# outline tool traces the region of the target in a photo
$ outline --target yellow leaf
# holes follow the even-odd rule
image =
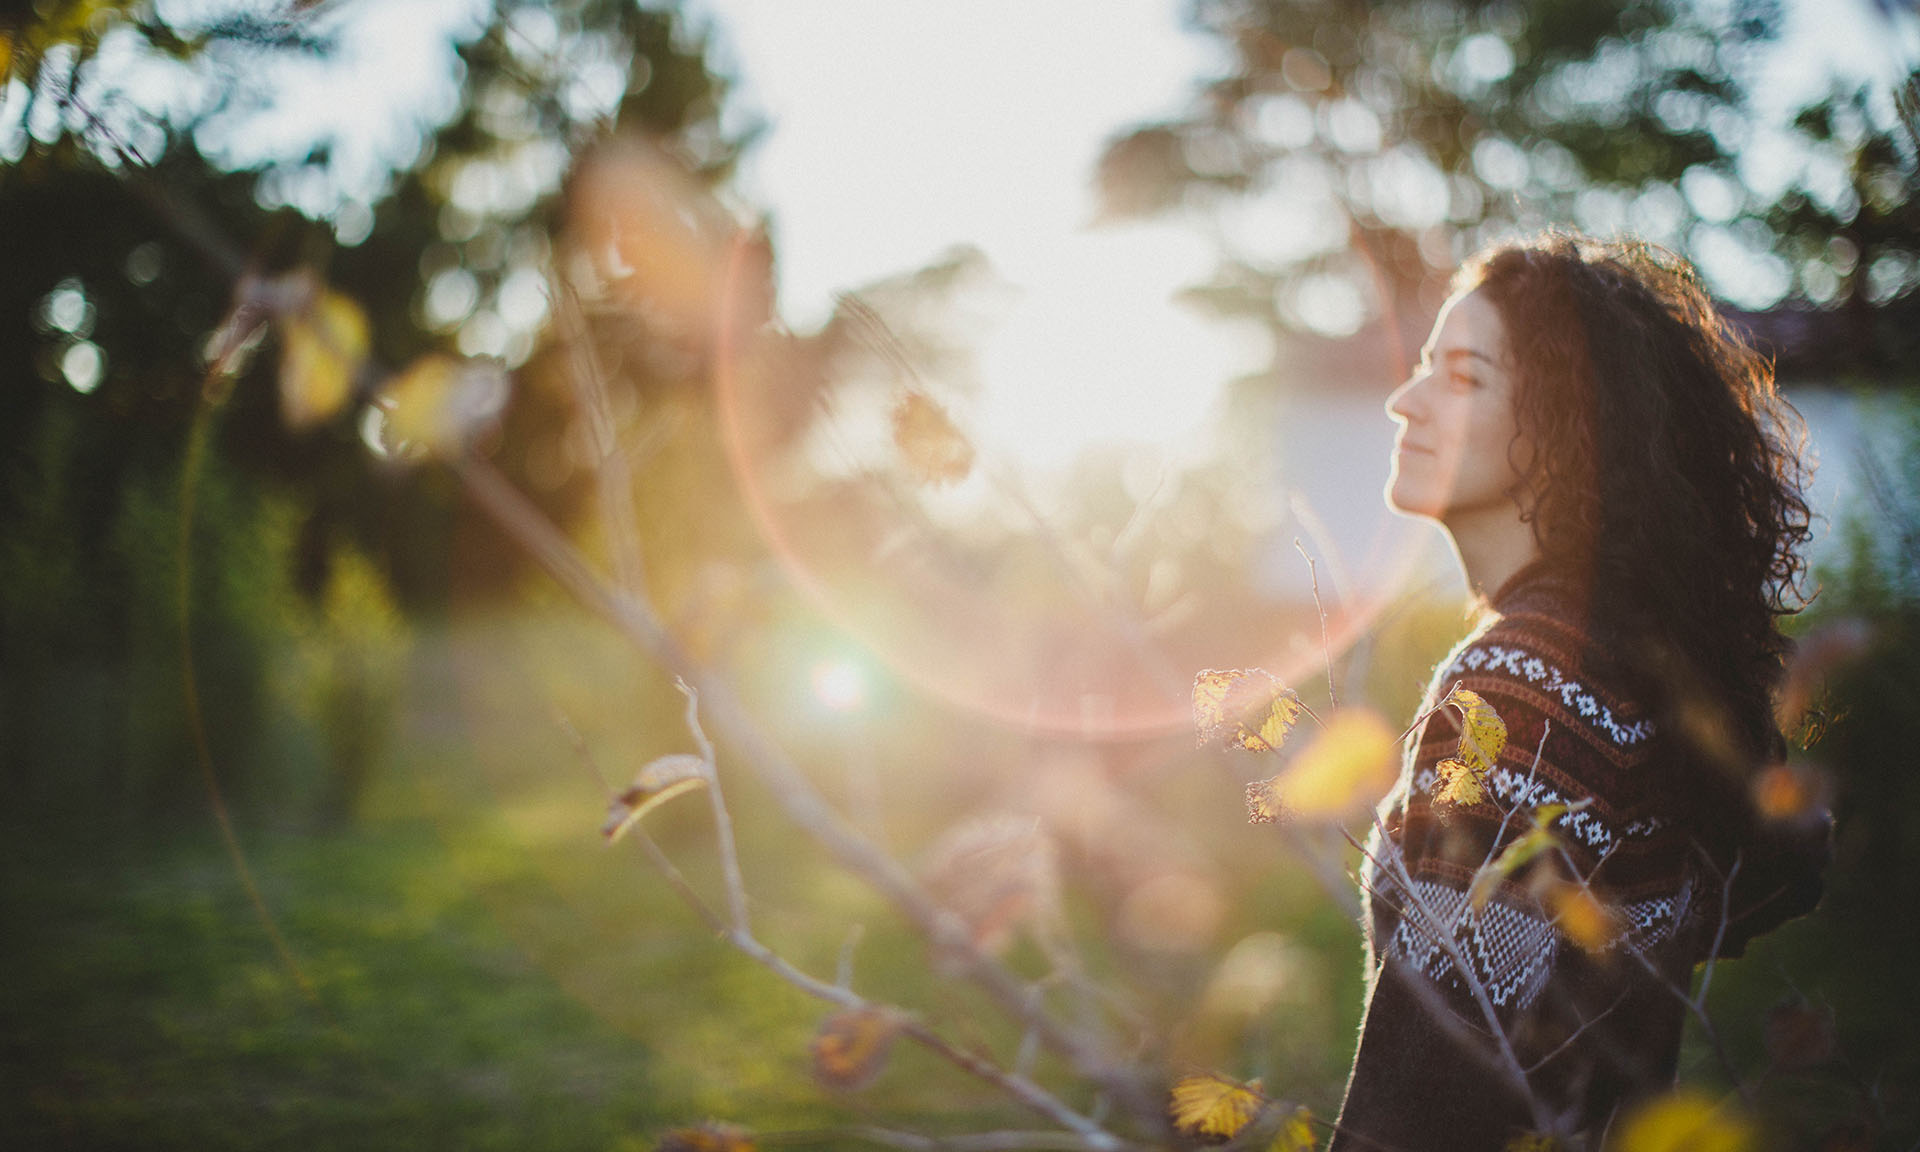
[[[1747,1152],[1756,1145],[1756,1133],[1747,1119],[1697,1092],[1684,1089],[1654,1100],[1637,1110],[1624,1124],[1617,1146],[1619,1152]]]
[[[1587,952],[1598,953],[1610,948],[1626,929],[1626,923],[1620,912],[1601,901],[1584,885],[1560,880],[1548,887],[1545,897],[1546,908],[1561,932]]]
[[[1174,1084],[1171,1093],[1171,1114],[1177,1128],[1190,1133],[1231,1138],[1239,1133],[1258,1113],[1265,1102],[1258,1080],[1245,1084],[1214,1073],[1186,1076]]]
[[[678,754],[658,758],[642,768],[631,785],[611,801],[601,832],[609,844],[616,842],[647,812],[673,798],[704,785],[706,781],[706,764],[700,757],[687,754]]]
[[[1501,881],[1511,877],[1532,860],[1554,848],[1558,839],[1546,824],[1538,823],[1528,832],[1508,844],[1490,864],[1476,873],[1470,891],[1471,902],[1476,910],[1483,909]]]
[[[359,305],[350,298],[331,290],[320,292],[305,310],[281,316],[282,356],[280,390],[282,417],[289,428],[303,429],[329,420],[347,404],[369,347],[369,325]]]
[[[892,423],[894,441],[911,473],[922,481],[936,485],[957,482],[965,478],[973,466],[974,448],[941,405],[918,391],[908,391],[894,409]]]
[[[1507,728],[1495,709],[1476,693],[1461,687],[1455,687],[1443,702],[1461,711],[1463,723],[1457,756],[1480,777],[1494,767],[1507,742]]]
[[[1314,1152],[1317,1142],[1312,1126],[1313,1117],[1311,1111],[1304,1107],[1297,1107],[1284,1120],[1269,1147],[1267,1152]]]
[[[489,362],[463,360],[441,354],[427,354],[418,358],[385,386],[380,403],[386,414],[382,440],[388,451],[397,454],[415,450],[441,455],[456,452],[478,427],[498,414],[507,396],[504,372]]]
[[[878,1076],[904,1021],[897,1013],[881,1007],[866,1007],[837,1013],[825,1020],[811,1043],[814,1076],[827,1088],[852,1092],[866,1086]]]
[[[1229,747],[1255,751],[1276,751],[1305,710],[1297,695],[1268,673],[1258,668],[1246,670],[1204,670],[1197,675],[1193,687],[1193,713],[1198,741],[1204,745],[1221,739]]]
[[[1563,1147],[1556,1138],[1549,1135],[1529,1131],[1518,1134],[1508,1141],[1504,1148],[1504,1152],[1558,1152]]]
[[[1437,766],[1439,782],[1432,795],[1433,804],[1437,807],[1456,806],[1469,806],[1480,803],[1484,798],[1484,791],[1480,778],[1467,763],[1461,760],[1449,758],[1441,761]]]
[[[735,1126],[710,1122],[697,1126],[670,1130],[662,1135],[655,1146],[655,1152],[755,1152],[755,1145],[746,1131]]]
[[[0,85],[4,84],[9,77],[11,69],[13,50],[13,37],[11,33],[0,33]]]
[[[1373,804],[1391,785],[1394,775],[1395,734],[1377,715],[1360,709],[1347,709],[1332,717],[1282,774],[1281,787],[1290,810],[1304,817],[1336,817]]]

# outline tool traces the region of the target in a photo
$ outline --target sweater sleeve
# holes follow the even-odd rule
[[[1457,685],[1479,693],[1507,725],[1508,742],[1487,776],[1481,803],[1435,809],[1439,761],[1456,754],[1459,730],[1451,709],[1432,711],[1414,747],[1363,866],[1369,902],[1369,997],[1334,1148],[1500,1148],[1518,1131],[1539,1126],[1529,1097],[1579,1127],[1600,1124],[1618,1104],[1671,1082],[1681,1023],[1681,1005],[1664,984],[1688,980],[1697,883],[1689,849],[1651,762],[1653,726],[1584,667],[1577,635],[1550,616],[1509,616],[1463,646],[1436,672],[1428,707]],[[1469,896],[1477,871],[1534,826],[1534,811],[1550,803],[1568,806],[1552,823],[1562,850],[1542,855],[1498,884],[1479,908]],[[1598,908],[1604,935],[1572,925],[1572,916]],[[1571,907],[1580,890],[1598,897],[1598,906]],[[1525,1069],[1525,1089],[1512,1068]]]

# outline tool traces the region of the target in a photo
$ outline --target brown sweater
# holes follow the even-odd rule
[[[1685,1008],[1672,988],[1688,989],[1693,968],[1713,948],[1730,854],[1703,844],[1745,844],[1721,952],[1732,953],[1750,934],[1811,906],[1806,857],[1761,847],[1718,829],[1701,837],[1698,770],[1684,768],[1585,632],[1580,599],[1572,585],[1537,566],[1518,575],[1495,597],[1489,619],[1442,661],[1427,692],[1426,712],[1458,684],[1483,696],[1507,724],[1508,741],[1486,781],[1486,800],[1437,812],[1431,800],[1439,761],[1456,754],[1460,730],[1451,708],[1433,712],[1409,750],[1399,783],[1379,809],[1387,837],[1403,857],[1413,893],[1374,863],[1364,862],[1368,968],[1368,1003],[1333,1149],[1499,1150],[1518,1132],[1548,1127],[1600,1136],[1619,1109],[1672,1084]],[[1502,883],[1478,911],[1467,897],[1476,870],[1533,826],[1533,809],[1553,804],[1583,805],[1552,822],[1565,851],[1543,855]],[[1575,875],[1612,912],[1611,931],[1578,944],[1562,918]],[[1504,1060],[1487,1017],[1490,1008],[1515,1058]],[[1449,935],[1472,980],[1434,940]],[[1377,862],[1383,846],[1376,830],[1368,852]],[[1744,809],[1736,791],[1726,791],[1727,808]],[[1751,820],[1735,815],[1727,823],[1746,830]],[[1510,1068],[1525,1069],[1526,1093]]]

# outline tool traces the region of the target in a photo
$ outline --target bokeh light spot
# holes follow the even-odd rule
[[[867,685],[865,673],[857,663],[848,659],[832,659],[815,663],[810,674],[811,685],[816,698],[829,709],[836,712],[847,712],[860,708],[867,700]]]

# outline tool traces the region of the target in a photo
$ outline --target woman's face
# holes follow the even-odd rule
[[[1504,324],[1495,306],[1476,290],[1451,297],[1440,313],[1416,371],[1386,401],[1387,412],[1399,425],[1386,499],[1398,511],[1439,521],[1456,533],[1489,516],[1505,520],[1519,513],[1512,492],[1519,479],[1514,460],[1524,460],[1524,446],[1517,446],[1518,428],[1514,412],[1514,381]]]

